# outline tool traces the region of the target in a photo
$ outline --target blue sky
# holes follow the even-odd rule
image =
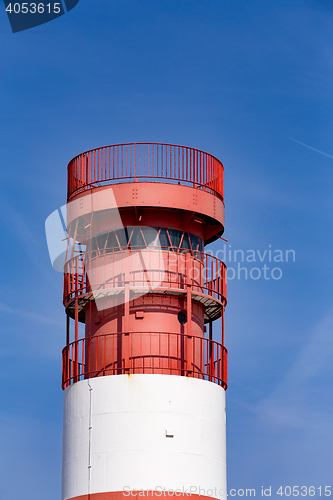
[[[297,261],[278,264],[284,274],[280,280],[230,280],[226,321],[226,342],[229,352],[229,387],[227,393],[228,488],[255,488],[294,485],[332,486],[333,439],[332,426],[333,404],[332,391],[333,323],[332,208],[333,160],[290,139],[292,138],[333,156],[332,132],[333,92],[333,8],[330,1],[300,0],[289,1],[171,0],[129,0],[125,2],[81,0],[74,10],[51,23],[13,35],[4,9],[0,7],[0,152],[0,179],[2,285],[0,290],[2,394],[0,412],[1,485],[0,497],[9,500],[55,500],[60,497],[62,428],[61,351],[66,338],[61,275],[51,269],[45,240],[44,222],[48,215],[66,202],[66,165],[73,156],[87,149],[108,144],[135,141],[153,141],[181,144],[205,150],[219,157],[225,166],[226,236],[232,249],[294,249]],[[215,252],[223,247],[222,241],[211,246]]]

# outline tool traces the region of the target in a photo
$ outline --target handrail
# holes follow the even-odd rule
[[[127,143],[107,146],[90,150],[74,157],[68,164],[68,200],[80,193],[97,186],[111,184],[117,181],[133,180],[153,181],[159,178],[165,182],[177,183],[181,182],[186,185],[201,189],[217,196],[223,200],[223,165],[217,158],[203,151],[185,146],[157,143]]]
[[[157,332],[123,332],[119,333],[111,333],[83,338],[67,345],[62,352],[63,367],[62,384],[63,389],[76,382],[84,379],[110,375],[129,374],[165,374],[192,377],[210,381],[227,388],[227,349],[217,342],[203,337],[189,336],[177,333]]]
[[[131,247],[132,256],[137,251],[142,252],[148,264],[142,273],[138,269],[136,260],[116,258],[120,255],[119,249],[109,248],[102,250],[91,250],[75,256],[65,264],[64,273],[64,305],[67,306],[70,301],[76,298],[95,291],[101,292],[115,288],[123,288],[125,283],[125,274],[128,273],[126,280],[131,288],[145,287],[147,271],[149,276],[149,284],[151,288],[180,290],[184,290],[187,283],[191,283],[192,292],[207,295],[226,304],[227,290],[227,278],[226,265],[219,259],[203,252],[179,249],[172,250],[168,247],[159,247],[157,251],[149,247]],[[187,263],[187,255],[191,255],[190,267]]]

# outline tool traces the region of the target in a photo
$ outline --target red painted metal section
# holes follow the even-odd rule
[[[176,492],[168,491],[138,490],[127,490],[123,491],[106,492],[89,494],[71,498],[67,500],[126,500],[126,498],[132,499],[153,498],[173,498],[171,497],[180,498],[190,498],[193,500],[216,500],[216,497],[211,497],[206,495],[192,494],[188,492],[183,493],[181,490]]]
[[[227,388],[226,364],[227,354],[226,348],[213,340],[205,338],[165,332],[123,332],[121,333],[113,333],[85,338],[71,343],[63,349],[63,388],[79,380],[107,375],[130,374],[165,374],[192,377],[211,381]]]
[[[150,281],[151,287],[158,286],[158,291],[174,290],[185,291],[187,282],[192,286],[192,292],[206,295],[226,305],[227,300],[226,281],[226,265],[220,260],[211,255],[196,251],[175,250],[170,252],[168,247],[160,247],[161,251],[157,253],[148,248],[132,247],[132,253],[139,250],[145,254],[145,261],[150,261],[146,268],[151,277]],[[135,268],[135,261],[126,261],[119,258],[120,253],[118,249],[106,248],[101,251],[89,251],[74,257],[65,264],[64,285],[64,302],[65,308],[75,298],[90,294],[91,289],[105,290],[125,288],[125,264],[129,265],[128,274],[129,272],[128,283],[133,289],[138,288],[146,283],[146,276]],[[90,268],[86,269],[85,261]],[[86,272],[88,272],[89,280],[87,280]],[[191,257],[188,261],[187,256]]]
[[[139,180],[152,181],[158,179],[168,182],[181,182],[192,187],[199,188],[211,193],[223,199],[223,165],[217,158],[205,152],[191,148],[177,145],[150,143],[133,143],[127,144],[112,145],[88,151],[73,158],[68,165],[68,199],[93,187],[114,182],[128,180]]]
[[[159,227],[185,230],[200,237],[207,244],[223,234],[224,228],[224,202],[218,197],[204,190],[183,185],[179,183],[153,182],[129,182],[124,182],[92,188],[74,196],[67,205],[67,218],[68,232],[72,238],[77,234],[78,240],[82,242],[87,235],[87,228],[91,229],[91,235],[114,228],[120,220],[115,217],[115,207],[117,208],[121,216],[123,226],[140,226]],[[75,225],[79,219],[78,229]]]
[[[68,233],[73,240],[87,247],[83,250],[74,245],[68,250],[64,273],[64,303],[68,317],[67,323],[66,346],[63,352],[63,388],[84,378],[108,375],[143,373],[168,374],[201,378],[227,387],[227,351],[224,346],[224,309],[227,303],[226,266],[222,261],[202,251],[205,242],[213,241],[224,231],[223,164],[214,157],[202,151],[176,145],[132,143],[95,149],[77,156],[68,164]],[[222,317],[221,343],[214,342],[212,336],[212,320]],[[154,244],[145,240],[148,228],[156,229],[159,235]],[[79,339],[79,322],[85,323],[85,338]],[[210,322],[210,335],[208,339],[204,337],[204,325]],[[120,227],[126,227],[127,237],[121,242]],[[188,320],[182,323],[177,316],[182,311]],[[70,318],[74,320],[74,336],[70,332]],[[138,267],[138,254],[144,265]]]

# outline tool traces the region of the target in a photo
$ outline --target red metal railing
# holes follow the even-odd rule
[[[199,188],[216,195],[223,199],[223,165],[217,158],[203,151],[183,146],[155,143],[132,143],[107,146],[91,150],[74,157],[68,164],[68,200],[73,196],[86,190],[100,185],[113,183],[119,180],[138,180],[153,181],[158,178],[166,182],[181,183]]]
[[[122,374],[164,374],[193,377],[214,382],[227,389],[227,351],[225,347],[214,341],[206,338],[174,333],[166,333],[132,332],[130,333],[113,333],[85,338],[71,343],[64,348],[62,358],[63,368],[62,385],[63,389],[80,380],[102,376]]]
[[[227,290],[226,265],[220,260],[211,255],[196,251],[186,251],[179,249],[172,251],[165,247],[155,250],[148,247],[131,247],[132,257],[139,249],[145,264],[144,268],[138,269],[138,261],[130,258],[119,258],[121,254],[118,249],[113,248],[87,252],[74,257],[66,263],[64,271],[64,303],[65,307],[73,299],[96,291],[101,292],[115,288],[123,288],[127,281],[131,289],[149,286],[149,290],[162,289],[185,290],[187,285],[191,284],[193,293],[205,294],[226,304]]]

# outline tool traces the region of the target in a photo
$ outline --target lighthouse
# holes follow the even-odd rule
[[[67,237],[65,244],[63,301],[66,313],[66,343],[62,355],[62,383],[64,398],[62,500],[123,500],[127,498],[173,496],[226,499],[226,423],[225,392],[227,388],[227,351],[224,345],[224,311],[226,304],[226,265],[205,250],[205,246],[220,237],[224,231],[223,166],[217,158],[203,151],[177,145],[144,143],[133,143],[102,147],[78,155],[68,163],[68,198],[65,218]],[[213,322],[219,319],[222,327],[213,334]]]

